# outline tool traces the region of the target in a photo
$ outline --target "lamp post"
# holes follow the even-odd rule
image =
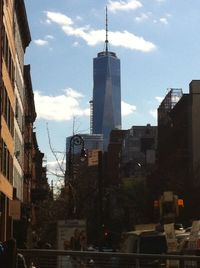
[[[77,135],[74,135],[70,138],[68,154],[68,161],[66,161],[66,167],[65,182],[65,186],[67,185],[67,181],[68,179],[70,183],[73,183],[74,177],[74,147],[77,146],[81,146],[80,155],[80,159],[82,163],[86,158],[86,152],[84,146],[84,140],[80,135],[76,134]]]
[[[74,213],[70,212],[70,215],[75,213],[76,211],[76,196],[74,178],[74,164],[75,154],[74,152],[75,146],[81,146],[80,153],[80,159],[82,163],[86,158],[86,152],[84,146],[84,141],[82,137],[80,135],[76,134],[77,135],[74,135],[70,138],[68,154],[68,158],[67,157],[65,158],[69,160],[68,161],[66,161],[66,165],[65,182],[65,187],[69,187],[71,195],[71,202],[73,202],[73,212]],[[66,145],[66,150],[67,148],[67,143]]]

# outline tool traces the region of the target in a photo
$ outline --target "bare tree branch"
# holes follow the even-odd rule
[[[56,153],[55,152],[52,147],[51,143],[49,130],[48,125],[48,123],[46,124],[47,128],[48,140],[50,149],[52,153],[55,158],[57,163],[60,170],[63,174],[64,177],[65,175],[65,170],[63,169],[61,164],[60,163]],[[63,161],[62,162],[63,164]]]

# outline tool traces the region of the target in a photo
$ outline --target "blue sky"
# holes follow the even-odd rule
[[[121,61],[122,129],[127,129],[134,125],[157,124],[156,111],[161,100],[167,92],[168,88],[182,88],[184,93],[188,93],[189,84],[191,80],[200,78],[200,32],[199,28],[200,22],[200,0],[190,0],[104,0],[25,0],[32,41],[27,49],[25,63],[31,65],[32,82],[35,95],[37,118],[35,125],[40,150],[45,153],[49,165],[56,160],[50,150],[47,131],[47,123],[51,139],[51,145],[55,151],[65,152],[65,138],[73,133],[73,121],[75,133],[89,133],[89,102],[92,98],[93,80],[93,58],[104,49],[105,31],[105,7],[108,6],[109,50],[116,52]],[[63,157],[62,152],[58,157]]]

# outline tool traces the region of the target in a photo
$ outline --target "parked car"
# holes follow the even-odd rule
[[[185,232],[188,233],[190,233],[192,228],[191,226],[186,228],[185,227]]]
[[[177,244],[177,251],[181,253],[183,250],[183,248],[185,248],[188,242],[189,237],[189,233],[185,232],[185,233],[176,234]]]
[[[146,231],[142,230],[144,231],[133,231],[124,233],[123,236],[124,236],[123,241],[121,244],[121,250],[119,251],[126,253],[134,253],[155,254],[162,254],[167,252],[167,245],[165,235],[164,233],[156,231]]]
[[[179,223],[174,223],[174,228],[175,230],[184,232],[184,229],[183,224]]]

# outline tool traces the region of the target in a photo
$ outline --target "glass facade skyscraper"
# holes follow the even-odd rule
[[[77,135],[81,136],[84,141],[84,146],[86,150],[98,149],[101,150],[103,149],[103,139],[102,134],[79,134]],[[73,136],[68,136],[66,140],[66,151],[68,154],[70,145],[70,140],[72,137]],[[82,145],[78,146],[74,146],[73,151],[74,154],[80,154],[81,147]]]
[[[102,52],[98,53],[97,57],[93,59],[93,81],[94,85],[93,90],[93,116],[92,128],[94,134],[103,134],[104,144],[104,150],[107,150],[107,146],[109,141],[109,136],[112,129],[121,129],[121,91],[120,68],[120,61],[117,57],[115,53],[106,50]]]

